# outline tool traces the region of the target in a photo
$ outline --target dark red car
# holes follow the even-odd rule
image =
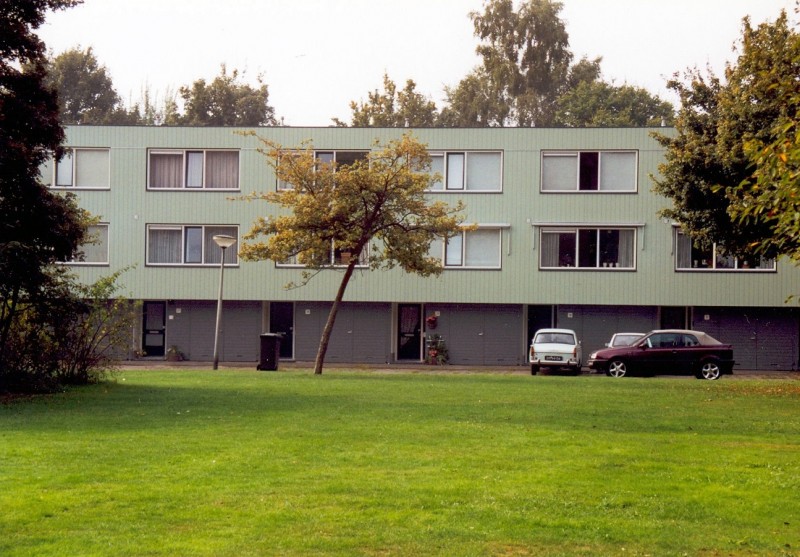
[[[732,345],[722,343],[704,332],[689,330],[656,330],[650,332],[629,346],[616,348],[601,349],[591,354],[587,363],[589,367],[613,377],[621,377],[634,374],[652,375],[661,374],[694,374],[698,379],[716,380],[723,374],[731,374],[734,363]]]

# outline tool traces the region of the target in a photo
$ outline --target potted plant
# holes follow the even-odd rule
[[[184,355],[179,349],[176,345],[171,345],[168,349],[166,353],[166,361],[181,361],[185,359]]]
[[[446,365],[449,360],[449,353],[445,342],[441,335],[435,334],[427,335],[426,342],[426,353],[425,362],[430,365]]]
[[[438,322],[438,318],[434,313],[426,318],[426,328],[429,329],[436,329]]]

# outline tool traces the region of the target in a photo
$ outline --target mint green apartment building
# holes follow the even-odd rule
[[[676,327],[699,329],[735,346],[736,369],[773,370],[797,369],[800,340],[800,312],[786,299],[800,292],[800,271],[787,260],[744,261],[697,249],[675,224],[657,215],[669,202],[650,191],[664,152],[651,133],[672,133],[668,128],[597,129],[417,129],[409,131],[428,146],[434,169],[444,177],[430,192],[431,199],[466,203],[467,221],[478,227],[432,249],[443,261],[446,270],[437,278],[423,278],[397,271],[357,271],[348,289],[329,348],[327,362],[411,363],[424,361],[425,336],[434,333],[445,339],[452,364],[524,366],[531,335],[538,327],[557,326],[576,330],[586,353],[603,346],[614,332]],[[151,358],[163,358],[168,347],[175,346],[192,361],[212,360],[221,249],[211,240],[215,234],[230,234],[240,242],[226,252],[224,306],[219,350],[221,361],[257,362],[260,334],[282,332],[281,359],[312,361],[339,280],[344,254],[331,252],[331,267],[303,287],[289,290],[284,285],[299,281],[303,269],[291,263],[245,262],[234,253],[255,219],[277,210],[265,203],[236,200],[248,192],[281,189],[255,138],[241,134],[249,130],[289,148],[310,140],[319,158],[344,164],[409,130],[370,128],[226,128],[75,126],[67,128],[68,157],[43,169],[43,178],[54,190],[75,192],[82,206],[101,219],[94,231],[101,242],[86,247],[84,261],[70,263],[82,280],[89,281],[126,267],[122,280],[127,297],[143,302],[140,321],[131,334],[130,354],[143,351]]]

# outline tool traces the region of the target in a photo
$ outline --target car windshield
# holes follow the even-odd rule
[[[546,333],[541,333],[537,334],[533,343],[542,344],[550,343],[555,344],[561,344],[574,345],[575,341],[572,335],[565,333],[555,333],[550,332]]]
[[[643,335],[635,334],[627,335],[621,334],[617,334],[614,338],[612,346],[626,346],[630,345],[640,338]]]

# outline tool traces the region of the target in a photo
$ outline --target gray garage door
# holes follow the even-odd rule
[[[733,344],[736,363],[735,369],[764,371],[775,370],[793,370],[798,368],[798,346],[800,342],[798,338],[798,311],[790,308],[706,308],[698,307],[693,310],[693,328],[707,332],[722,342]]]
[[[339,309],[325,358],[325,362],[362,363],[385,363],[390,361],[391,305],[387,303],[343,303]],[[331,306],[330,302],[297,302],[295,317],[295,358],[299,361],[313,361],[316,357],[319,343]]]
[[[523,321],[521,305],[440,304],[426,304],[426,316],[437,310],[441,312],[435,332],[443,337],[447,345],[450,358],[448,363],[460,365],[519,365],[523,363],[524,347],[524,329],[526,325]]]

